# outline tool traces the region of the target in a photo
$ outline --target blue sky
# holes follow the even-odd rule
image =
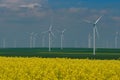
[[[98,24],[97,24],[100,37],[97,40],[97,47],[108,47],[112,48],[114,47],[114,43],[115,33],[119,32],[120,26],[120,9],[119,4],[120,6],[120,1],[118,0],[0,0],[0,47],[2,47],[2,42],[4,38],[6,41],[6,47],[12,47],[14,46],[14,42],[16,39],[17,43],[17,47],[29,47],[29,42],[30,34],[31,32],[40,33],[46,31],[51,23],[52,21],[53,27],[53,31],[55,34],[56,38],[53,38],[53,47],[59,47],[60,45],[60,33],[55,30],[60,30],[66,29],[66,31],[64,37],[64,46],[67,47],[76,47],[74,46],[81,47],[88,47],[88,34],[91,34],[92,37],[92,25],[87,23],[83,21],[85,20],[89,20],[93,22],[99,17],[99,16],[104,15],[103,17]],[[41,41],[43,36],[44,35],[40,34],[36,37],[36,47],[41,47],[42,45]],[[46,34],[45,37],[46,42],[45,46],[47,47],[48,45],[48,34]],[[120,47],[120,43],[118,43],[118,47]],[[52,16],[52,20],[51,22],[51,18]],[[119,42],[120,38],[118,38]]]
[[[119,4],[120,1],[118,0],[49,0],[49,2],[52,6],[53,8],[57,7],[55,8],[62,8],[75,7],[82,7],[80,6],[84,7],[82,6],[92,8],[96,7],[99,8],[104,8],[102,7],[107,8],[112,7],[117,8],[119,6],[120,2]],[[116,5],[117,3],[118,5]]]

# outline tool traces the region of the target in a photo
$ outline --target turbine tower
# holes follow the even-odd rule
[[[109,44],[107,39],[106,44],[106,48],[109,48]]]
[[[91,40],[92,38],[90,34],[88,36],[88,48],[91,48]]]
[[[14,48],[16,48],[16,40],[14,40]]]
[[[118,42],[118,37],[119,33],[117,32],[116,31],[115,42],[115,48],[119,47],[117,46]]]
[[[99,22],[102,17],[101,15],[97,20],[93,23],[87,20],[83,20],[88,23],[92,23],[93,25],[93,55],[97,54],[96,53],[96,32],[98,37],[98,35],[97,26],[96,26],[98,22]]]
[[[7,40],[3,39],[3,48],[6,48],[6,41]]]
[[[43,32],[42,41],[42,46],[44,49],[45,45],[45,34]]]
[[[76,39],[74,42],[74,47],[77,48],[78,48],[78,43]]]
[[[62,32],[61,30],[61,49],[63,49],[63,43],[64,33],[66,30],[65,28]]]
[[[30,35],[30,48],[33,48],[33,38],[34,32],[31,32]]]
[[[36,39],[37,33],[33,34],[33,46],[35,49]]]

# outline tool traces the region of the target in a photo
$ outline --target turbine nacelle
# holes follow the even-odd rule
[[[62,35],[66,30],[65,28],[62,32]]]
[[[62,32],[61,30],[61,35],[63,36],[65,31],[67,30],[65,28]]]
[[[119,34],[119,32],[116,32],[117,37]]]
[[[96,27],[96,24],[94,22],[93,27]]]

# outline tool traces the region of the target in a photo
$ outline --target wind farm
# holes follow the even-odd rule
[[[114,39],[114,43],[113,41],[115,47],[113,48],[109,48],[109,46],[106,47],[108,48],[101,47],[97,47],[96,45],[97,40],[98,40],[102,37],[99,37],[97,26],[98,26],[100,21],[102,21],[101,17],[102,18],[105,18],[102,16],[98,16],[98,18],[93,22],[92,22],[88,20],[83,20],[83,22],[81,23],[91,24],[93,25],[93,29],[90,25],[89,27],[93,30],[88,32],[88,39],[87,46],[85,47],[80,47],[75,45],[79,45],[78,42],[76,43],[73,42],[75,46],[70,47],[66,47],[65,44],[66,43],[64,39],[66,39],[67,36],[65,35],[63,35],[69,31],[68,29],[66,32],[66,28],[59,30],[56,32],[55,33],[55,28],[56,28],[57,31],[57,27],[55,27],[53,28],[53,24],[50,23],[49,28],[47,31],[43,31],[38,33],[39,32],[33,32],[33,31],[29,33],[29,42],[28,47],[18,47],[17,45],[19,44],[18,41],[15,40],[13,44],[15,46],[13,47],[7,47],[7,40],[3,39],[2,42],[2,48],[0,50],[0,56],[27,56],[32,57],[36,56],[41,57],[60,57],[77,58],[82,58],[99,59],[118,59],[120,51],[118,47],[118,42],[119,32],[116,32]],[[55,39],[59,42],[56,42],[61,44],[56,44],[59,46],[57,47],[53,47]],[[38,40],[42,40],[39,43],[40,46],[36,46],[38,45],[38,41]],[[91,31],[93,35],[90,34]],[[108,42],[106,43],[108,46]],[[59,33],[58,35],[56,34]],[[57,36],[59,35],[60,37]]]
[[[68,8],[66,7],[67,10],[60,8],[55,9],[51,7],[45,6],[47,7],[41,5],[41,4],[34,2],[36,3],[28,3],[22,4],[17,6],[18,12],[14,13],[14,8],[12,13],[9,15],[16,15],[16,18],[14,19],[15,16],[11,17],[8,15],[10,18],[5,20],[5,24],[1,19],[1,27],[0,31],[1,41],[0,46],[1,44],[0,51],[0,56],[8,56],[6,55],[13,56],[17,56],[17,55],[21,56],[24,52],[26,56],[30,56],[32,55],[41,57],[45,57],[46,56],[41,56],[45,54],[51,55],[46,57],[59,57],[60,55],[65,57],[72,58],[89,58],[93,59],[94,58],[99,58],[95,56],[102,56],[98,59],[106,58],[105,59],[112,57],[111,59],[114,59],[119,58],[120,49],[119,36],[119,21],[118,23],[119,17],[117,16],[112,16],[112,13],[107,13],[110,11],[106,10],[95,10],[91,8],[79,8],[72,7],[74,8]],[[8,11],[6,5],[0,5],[0,10],[1,8],[4,10]],[[8,7],[13,8],[13,4]],[[56,11],[58,10],[57,9],[60,10],[61,11]],[[20,11],[24,11],[23,13]],[[2,13],[0,14],[4,16]],[[45,13],[44,11],[45,8]]]
[[[120,0],[0,0],[0,80],[120,80],[120,40],[120,9],[119,4],[120,6]]]

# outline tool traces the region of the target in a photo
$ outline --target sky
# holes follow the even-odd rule
[[[115,46],[115,40],[116,32],[120,32],[120,9],[119,4],[120,6],[120,0],[0,0],[0,45],[1,49],[3,46],[3,42],[5,42],[5,46],[9,48],[15,47],[15,41],[17,47],[29,47],[30,45],[30,36],[32,32],[37,33],[37,36],[35,36],[36,40],[36,42],[35,46],[38,47],[42,47],[42,37],[45,36],[45,47],[48,47],[48,32],[44,35],[43,34],[41,33],[48,30],[50,25],[54,25],[53,26],[52,30],[56,37],[52,37],[52,47],[60,47],[60,31],[66,29],[66,30],[64,34],[64,42],[63,40],[64,47],[78,47],[83,48],[88,47],[88,37],[89,33],[92,37],[93,31],[92,33],[93,25],[84,21],[88,21],[94,22],[99,16],[103,16],[101,20],[98,22],[97,26],[99,34],[99,37],[96,37],[96,46],[102,48],[114,48]],[[118,35],[118,48],[120,48],[120,35]],[[91,39],[91,48],[92,46],[92,38]]]

